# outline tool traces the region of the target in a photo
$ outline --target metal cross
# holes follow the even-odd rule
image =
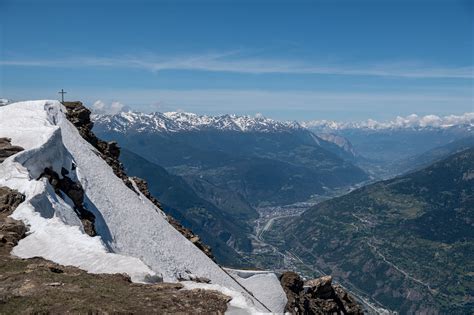
[[[63,104],[64,102],[64,94],[68,93],[66,92],[65,92],[62,88],[60,92],[57,93],[60,94],[61,94],[62,102]]]

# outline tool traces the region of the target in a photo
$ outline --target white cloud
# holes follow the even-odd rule
[[[302,125],[309,128],[330,129],[362,128],[375,129],[404,128],[417,128],[421,127],[423,128],[427,127],[442,128],[460,125],[467,125],[474,126],[474,112],[469,112],[459,115],[439,116],[431,114],[430,115],[420,116],[416,114],[412,114],[405,117],[399,116],[392,120],[388,121],[377,121],[373,119],[368,119],[364,121],[356,122],[341,122],[322,120],[317,120],[302,122]]]
[[[114,101],[109,104],[107,104],[101,100],[96,100],[91,107],[93,113],[98,114],[115,114],[120,112],[126,110],[126,106],[120,102]]]
[[[99,100],[98,100],[93,103],[92,108],[93,111],[99,113],[103,113],[105,107],[105,103],[103,101]]]
[[[205,54],[177,57],[155,56],[129,56],[104,58],[92,57],[80,57],[51,60],[0,60],[0,65],[5,66],[50,67],[81,67],[85,66],[96,67],[137,68],[155,72],[167,70],[178,70],[239,73],[258,74],[272,73],[279,74],[309,74],[332,75],[357,76],[397,77],[412,78],[443,78],[474,79],[474,69],[473,65],[463,66],[433,66],[414,63],[398,62],[387,63],[350,65],[344,64],[328,64],[311,61],[269,59],[265,58],[245,58],[234,52],[215,54]]]
[[[125,107],[122,103],[115,101],[113,102],[112,102],[110,106],[110,110],[115,113],[121,112],[124,108]]]

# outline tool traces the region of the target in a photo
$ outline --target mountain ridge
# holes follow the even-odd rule
[[[291,122],[282,122],[260,116],[253,117],[249,116],[229,115],[230,114],[216,116],[200,115],[192,113],[182,112],[166,112],[164,113],[156,112],[148,114],[144,113],[130,111],[128,112],[123,112],[113,115],[104,115],[96,114],[91,117],[96,123],[104,125],[110,130],[118,132],[127,132],[131,131],[142,132],[152,131],[171,132],[198,131],[207,130],[221,130],[243,132],[283,132],[289,130],[296,130],[304,128],[300,124],[295,121]]]

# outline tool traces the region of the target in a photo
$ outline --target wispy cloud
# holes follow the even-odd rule
[[[433,78],[474,79],[474,67],[470,65],[462,67],[442,66],[431,66],[413,63],[386,63],[353,65],[341,64],[319,64],[318,62],[241,57],[238,52],[228,52],[176,57],[150,56],[142,56],[100,57],[82,57],[48,60],[31,59],[33,60],[20,59],[0,60],[0,66],[49,67],[62,67],[66,68],[79,67],[85,67],[137,68],[155,72],[170,70],[176,70],[260,74],[274,73],[279,74],[308,74],[331,75],[358,76],[396,77],[409,78]]]

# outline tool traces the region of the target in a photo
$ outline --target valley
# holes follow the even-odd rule
[[[333,274],[354,293],[361,291],[372,301],[378,301],[387,308],[405,312],[425,310],[449,310],[455,313],[461,313],[471,308],[473,302],[468,288],[472,288],[472,262],[469,258],[472,251],[472,207],[473,185],[468,175],[472,170],[472,149],[457,154],[420,171],[394,179],[369,185],[345,195],[320,203],[298,216],[284,219],[275,219],[271,226],[262,236],[265,241],[283,252],[291,251],[313,270]],[[418,194],[412,192],[420,189],[423,193]],[[436,277],[431,276],[434,270],[438,273]],[[448,221],[450,228],[444,226]],[[443,176],[443,181],[436,176]]]
[[[298,216],[313,206],[318,202],[302,202],[297,204],[281,206],[261,208],[257,209],[260,215],[259,219],[255,220],[255,226],[254,233],[251,235],[253,244],[253,251],[250,253],[241,253],[258,268],[275,270],[277,272],[283,272],[287,270],[297,271],[304,277],[308,279],[328,275],[323,270],[305,263],[299,256],[290,249],[282,249],[272,244],[274,240],[266,240],[267,232],[280,225],[279,221],[284,221]],[[345,279],[338,278],[334,280],[353,296],[362,304],[367,314],[390,314],[390,311],[384,305],[370,297],[368,293],[361,290]],[[331,199],[328,196],[324,200]]]

